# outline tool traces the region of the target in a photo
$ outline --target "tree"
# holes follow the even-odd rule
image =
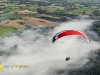
[[[86,13],[86,11],[83,11],[82,14],[85,15]]]
[[[97,15],[95,16],[99,16],[100,14],[99,10],[96,10],[92,11],[92,14]]]
[[[67,0],[62,0],[62,4],[65,5],[67,5]]]
[[[27,4],[25,3],[31,1],[29,0],[20,0],[20,4]]]

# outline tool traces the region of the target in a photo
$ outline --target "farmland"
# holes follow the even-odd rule
[[[54,2],[50,0],[45,0],[41,1],[37,0],[24,0],[23,2],[19,0],[10,0],[8,1],[4,0],[6,1],[1,0],[0,11],[0,25],[7,27],[5,26],[11,26],[15,28],[22,29],[28,28],[23,24],[41,25],[44,26],[57,25],[58,22],[64,22],[69,20],[72,19],[76,18],[78,16],[82,16],[89,17],[91,19],[96,19],[96,20],[100,19],[100,6],[97,2],[93,3],[89,3],[89,1],[87,5],[87,2],[83,2],[79,0],[66,0],[65,2],[56,0],[55,2]],[[35,20],[35,21],[32,22],[32,19]],[[9,29],[9,31],[11,30],[12,32],[12,29]],[[39,19],[37,20],[34,19]],[[21,22],[18,22],[19,21]]]

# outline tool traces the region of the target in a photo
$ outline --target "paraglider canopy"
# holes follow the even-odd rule
[[[87,42],[89,42],[89,39],[88,38],[84,33],[77,30],[66,30],[62,31],[58,33],[53,37],[52,42],[54,43],[56,40],[65,36],[74,35],[82,36],[82,37],[86,38]]]

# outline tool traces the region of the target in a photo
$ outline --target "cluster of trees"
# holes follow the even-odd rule
[[[100,0],[40,0],[41,2],[44,2],[47,1],[52,3],[60,3],[60,4],[64,4],[64,5],[70,2],[72,3],[78,2],[78,3],[86,3],[86,4],[88,3],[88,4],[91,4],[91,3],[94,4],[94,3],[100,3]],[[34,0],[8,0],[12,2],[19,1],[20,3],[26,3],[31,1],[31,2],[34,1]],[[37,1],[35,0],[35,1]]]
[[[29,0],[9,0],[10,2],[14,2],[19,1],[20,4],[26,3],[31,1]]]
[[[96,3],[100,2],[100,0],[48,0],[46,1],[53,2],[79,2],[92,3]]]
[[[29,0],[19,0],[20,2],[20,4],[26,3],[31,1]]]
[[[96,16],[100,16],[100,11],[99,10],[95,10],[91,13]]]

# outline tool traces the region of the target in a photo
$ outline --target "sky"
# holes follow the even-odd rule
[[[99,39],[98,34],[91,30],[91,26],[92,26],[94,21],[89,19],[75,19],[70,21],[61,23],[59,25],[52,27],[33,26],[30,28],[25,30],[20,33],[20,32],[15,33],[10,36],[0,38],[0,62],[4,65],[30,65],[30,68],[20,69],[17,68],[13,69],[9,68],[9,69],[4,68],[4,72],[1,72],[2,75],[68,75],[67,73],[72,69],[77,69],[84,66],[89,60],[88,58],[91,51],[95,51],[100,48],[99,44],[100,42],[95,40]],[[64,37],[58,40],[53,44],[52,41],[53,36],[57,33],[64,30],[69,30],[71,29],[78,30],[84,32],[87,36],[89,38],[90,42],[88,43],[85,38],[77,36],[70,36]],[[69,61],[65,61],[66,56],[67,57],[71,57]]]

